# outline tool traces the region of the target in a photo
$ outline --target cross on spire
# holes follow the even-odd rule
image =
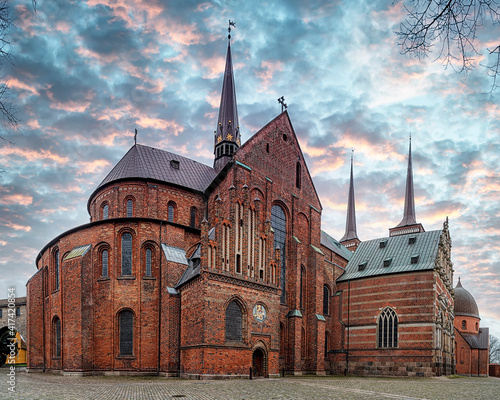
[[[284,96],[280,96],[282,97],[278,98],[278,101],[281,105],[281,112],[282,112],[287,109],[287,103],[286,105]]]

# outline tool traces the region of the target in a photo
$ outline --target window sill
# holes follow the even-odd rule
[[[53,294],[54,294],[60,291],[60,288],[54,290],[50,293]]]
[[[149,276],[145,276],[141,278],[144,280],[156,280],[156,277]]]
[[[121,276],[117,277],[117,280],[134,280],[137,278],[134,276]]]
[[[115,358],[118,359],[124,359],[135,360],[136,358],[136,356],[132,355],[119,355]]]
[[[96,280],[99,282],[100,281],[108,281],[111,279],[108,277],[100,277]]]

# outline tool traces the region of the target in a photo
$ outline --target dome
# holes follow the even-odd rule
[[[469,316],[479,318],[478,307],[474,298],[467,290],[463,288],[459,279],[458,283],[455,289],[455,295],[454,310],[455,316]]]

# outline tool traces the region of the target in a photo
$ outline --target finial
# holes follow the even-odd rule
[[[230,20],[229,19],[228,34],[228,38],[230,41],[231,37],[231,33],[230,35],[231,30],[231,26],[235,27],[235,22]]]
[[[135,127],[134,143],[137,144],[137,137],[138,131]]]
[[[354,150],[353,148],[351,151],[351,164],[353,162],[353,158]]]
[[[280,96],[282,97],[278,98],[278,101],[281,105],[281,112],[282,112],[287,109],[287,104],[284,103],[285,99],[284,96]]]

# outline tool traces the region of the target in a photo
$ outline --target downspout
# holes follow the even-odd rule
[[[159,297],[158,314],[159,318],[158,331],[158,356],[157,365],[158,363],[157,370],[158,368],[157,374],[159,377],[161,366],[161,338],[162,330],[161,332],[162,320],[162,254],[163,250],[162,249],[162,220],[160,220],[159,241],[159,258],[160,256],[159,263]]]
[[[349,369],[349,351],[350,331],[350,280],[348,280],[348,312],[347,331],[347,343],[346,362],[346,374],[348,373]]]

